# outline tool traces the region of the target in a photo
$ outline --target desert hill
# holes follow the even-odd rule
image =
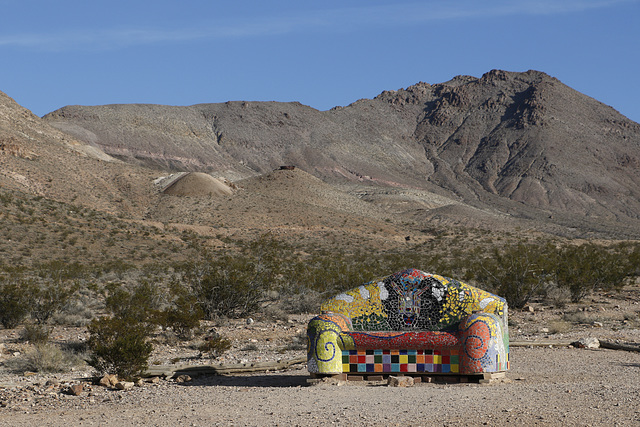
[[[108,212],[138,214],[144,211],[144,206],[154,195],[153,189],[147,183],[153,176],[148,169],[128,165],[109,156],[98,148],[76,139],[50,126],[41,119],[19,105],[4,93],[0,92],[0,189],[19,191],[32,195],[65,202],[89,206]]]
[[[463,75],[441,84],[420,83],[399,91],[385,91],[374,99],[365,99],[324,112],[296,103],[260,102],[234,102],[177,107],[150,105],[67,106],[44,116],[45,122],[124,161],[183,171],[199,171],[235,180],[269,172],[283,164],[293,164],[327,182],[347,188],[354,195],[364,186],[388,189],[385,199],[392,193],[400,205],[411,203],[416,197],[403,198],[406,188],[426,192],[429,200],[435,195],[485,211],[490,211],[527,221],[554,223],[564,228],[578,228],[616,234],[615,228],[622,224],[622,235],[637,227],[640,216],[640,126],[607,106],[572,89],[538,70],[521,73],[494,70],[478,78]]]

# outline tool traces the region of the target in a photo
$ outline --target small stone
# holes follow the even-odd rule
[[[532,313],[535,311],[534,307],[530,305],[529,305],[525,307],[524,310]]]
[[[119,390],[127,391],[133,389],[133,388],[135,385],[135,383],[133,382],[123,381],[119,381],[119,382],[115,384],[115,388]]]
[[[254,323],[254,320],[251,318],[247,318],[246,320],[246,324],[249,325],[250,325]]]
[[[389,376],[388,381],[388,386],[391,387],[410,387],[414,385],[414,380],[412,377],[404,376]]]
[[[175,380],[176,383],[181,383],[188,382],[192,381],[192,379],[189,375],[183,374],[184,375],[179,375]]]
[[[546,328],[542,328],[541,331],[543,333],[548,333],[549,331],[549,329],[545,327]]]
[[[154,384],[156,384],[160,382],[160,377],[156,377],[158,376],[154,377],[153,377],[146,380],[146,382]]]
[[[82,384],[73,384],[75,385],[71,385],[68,389],[68,394],[75,396],[80,396],[83,390],[84,389]]]
[[[574,346],[574,347],[591,349],[595,349],[600,347],[600,344],[598,339],[596,338],[590,337],[588,338],[582,338],[570,344]]]
[[[138,387],[143,387],[144,383],[143,379],[141,378],[139,379],[135,382],[135,386]]]
[[[117,375],[113,374],[107,374],[100,379],[98,384],[105,387],[114,387],[119,381]]]
[[[603,323],[596,321],[595,321],[591,324],[595,327],[603,327]]]

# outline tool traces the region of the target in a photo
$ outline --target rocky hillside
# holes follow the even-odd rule
[[[87,206],[113,213],[137,215],[144,211],[144,207],[154,195],[153,188],[148,183],[152,178],[151,171],[124,163],[106,154],[98,148],[75,138],[52,127],[26,109],[22,107],[4,93],[0,92],[0,190],[10,190],[64,202]]]
[[[493,70],[480,78],[461,76],[440,84],[419,83],[406,89],[384,92],[374,99],[360,100],[348,106],[321,112],[298,103],[256,102],[234,102],[177,107],[149,105],[68,106],[43,117],[50,125],[102,150],[111,156],[156,167],[185,171],[203,171],[234,180],[264,173],[284,164],[295,165],[328,182],[345,182],[428,191],[480,209],[494,209],[511,216],[561,223],[568,227],[606,228],[620,223],[633,228],[640,217],[640,125],[627,119],[611,108],[570,88],[542,72],[532,71],[522,73]]]

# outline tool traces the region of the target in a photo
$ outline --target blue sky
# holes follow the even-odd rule
[[[180,105],[233,100],[274,101],[297,101],[321,110],[375,96],[384,90],[401,89],[421,81],[435,84],[462,74],[479,77],[493,68],[512,71],[541,70],[573,88],[611,106],[633,120],[640,122],[640,26],[640,0],[506,0],[386,1],[380,0],[307,2],[303,1],[129,0],[0,0],[0,89],[39,116],[71,104],[150,103]]]

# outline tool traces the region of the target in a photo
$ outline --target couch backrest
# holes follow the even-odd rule
[[[506,320],[506,301],[502,298],[459,281],[434,274],[426,273],[416,269],[409,269],[368,283],[340,294],[322,304],[321,308],[322,312],[339,313],[351,319],[353,330],[372,331],[435,331],[456,329],[462,318],[476,311],[494,313]]]

